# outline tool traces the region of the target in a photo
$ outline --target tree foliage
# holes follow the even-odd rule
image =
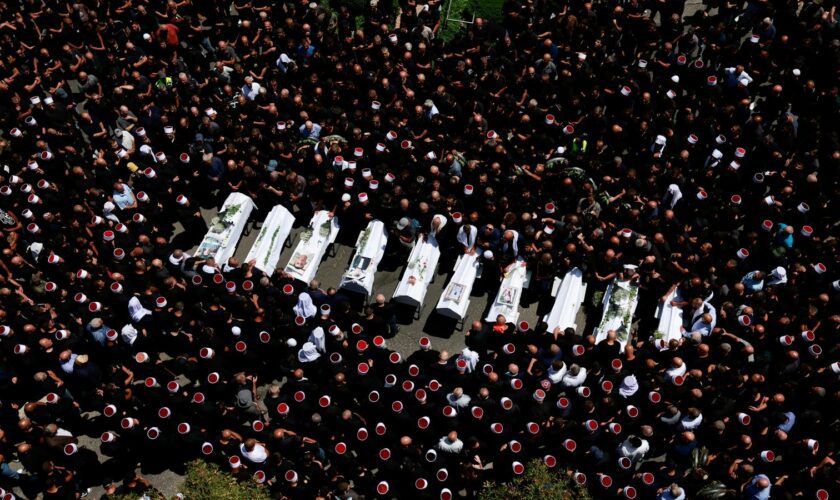
[[[218,466],[198,459],[188,464],[186,478],[181,490],[187,499],[194,500],[268,500],[270,496],[266,488],[250,480],[239,481],[233,476],[220,470]]]
[[[518,477],[507,483],[502,484],[491,482],[485,484],[479,495],[479,500],[590,500],[591,497],[586,489],[575,484],[570,477],[566,475],[565,471],[548,469],[541,460],[533,460],[527,464],[526,471],[522,476]]]

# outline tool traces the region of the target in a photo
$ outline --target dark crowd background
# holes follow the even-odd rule
[[[588,487],[594,497],[693,498],[714,480],[725,497],[822,498],[838,494],[838,260],[838,15],[836,1],[712,1],[685,18],[683,1],[505,1],[499,22],[478,19],[444,43],[440,2],[367,2],[360,25],[347,8],[297,2],[143,1],[32,2],[0,2],[1,254],[0,266],[0,487],[46,498],[77,498],[93,486],[106,484],[106,494],[143,492],[149,482],[133,471],[178,470],[196,456],[221,464],[243,481],[263,481],[277,498],[446,497],[475,494],[485,480],[508,481],[533,457]],[[413,239],[429,232],[435,213],[449,220],[438,236],[450,265],[458,252],[479,252],[485,265],[482,284],[493,294],[504,266],[524,258],[533,274],[530,293],[544,296],[554,279],[576,266],[584,270],[590,323],[601,310],[592,304],[614,278],[630,273],[640,286],[637,330],[624,351],[613,335],[596,344],[591,327],[547,333],[544,325],[473,322],[464,353],[437,352],[433,340],[405,357],[389,350],[385,339],[397,334],[393,306],[381,298],[360,310],[334,291],[259,272],[252,263],[199,261],[186,254],[208,230],[199,208],[217,208],[230,192],[247,193],[258,205],[253,221],[282,203],[302,222],[324,208],[342,220],[341,238],[352,242],[368,220],[383,220],[392,232],[388,256],[404,260]],[[652,339],[655,307],[674,285],[679,287],[686,319],[684,338],[661,349]],[[79,435],[102,436],[99,450],[77,445]]]

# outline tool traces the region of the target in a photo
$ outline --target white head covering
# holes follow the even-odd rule
[[[430,224],[430,235],[437,236],[447,223],[447,217],[441,214],[437,214],[432,218],[432,222]],[[434,221],[439,219],[440,224],[435,232],[434,225]]]
[[[467,364],[467,373],[471,373],[474,372],[476,367],[479,360],[479,354],[476,352],[466,347],[462,351],[460,358],[461,357]]]
[[[667,191],[665,198],[669,203],[672,210],[676,204],[683,196],[683,195],[679,187],[675,184],[670,184]]]
[[[298,360],[303,363],[307,362],[311,362],[317,360],[320,356],[315,345],[311,342],[306,342],[303,346],[298,353]]]
[[[475,248],[477,235],[477,228],[474,226],[465,224],[459,228],[456,238],[459,243],[468,249],[471,249]],[[469,228],[469,235],[467,232],[466,228]]]
[[[121,331],[121,335],[123,339],[127,344],[132,345],[135,341],[137,339],[138,333],[137,329],[131,324],[127,324],[122,327]]]
[[[145,308],[144,308],[140,301],[137,297],[133,297],[129,300],[128,307],[128,311],[131,318],[133,322],[139,322],[143,317],[152,313],[153,312]]]
[[[638,383],[636,377],[633,375],[627,375],[622,381],[619,388],[619,394],[624,397],[630,397],[638,391]]]
[[[297,306],[296,304],[293,309],[296,315],[301,316],[305,318],[309,318],[315,316],[317,312],[317,307],[313,303],[311,297],[308,293],[304,292],[299,295]]]
[[[769,286],[770,285],[775,285],[787,283],[787,277],[785,268],[781,266],[778,266],[771,272],[767,282]]]
[[[316,346],[317,350],[322,353],[326,353],[325,336],[323,328],[317,326],[310,334],[308,341]]]

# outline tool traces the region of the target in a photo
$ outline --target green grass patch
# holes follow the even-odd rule
[[[500,21],[502,17],[502,6],[505,0],[451,0],[451,7],[444,3],[442,15],[442,27],[439,32],[439,36],[445,41],[450,41],[461,30],[470,25],[452,21],[457,20],[472,22],[473,16],[495,21]],[[446,18],[447,12],[447,8],[449,8],[449,19]]]

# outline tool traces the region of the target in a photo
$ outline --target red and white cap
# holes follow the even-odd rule
[[[110,431],[106,431],[102,433],[101,437],[101,441],[104,443],[109,443],[115,441],[116,437],[115,433],[114,433]]]
[[[648,399],[651,403],[658,404],[661,400],[661,395],[659,392],[655,391],[650,391],[648,395]]]
[[[765,450],[760,453],[761,460],[767,463],[772,463],[775,459],[775,453],[771,450]]]
[[[630,96],[631,92],[632,94],[632,89],[628,86],[624,85],[620,90],[620,93],[624,96]]]
[[[293,395],[293,399],[298,403],[302,403],[306,398],[306,393],[301,390],[297,390]]]
[[[582,356],[585,352],[585,350],[584,346],[579,344],[575,344],[572,348],[572,354],[576,357]]]
[[[512,466],[512,470],[514,474],[519,475],[523,474],[525,471],[525,467],[521,462],[517,461],[513,461]]]
[[[208,347],[204,347],[199,350],[199,356],[203,359],[210,359],[214,356],[215,352],[212,348]]]
[[[451,215],[453,222],[457,223],[461,223],[463,219],[463,215],[459,212],[455,212],[451,214]]]
[[[113,404],[109,404],[105,406],[103,410],[103,414],[107,417],[111,417],[115,415],[117,411],[117,407]]]
[[[170,417],[172,414],[171,408],[165,406],[158,409],[158,417],[162,419],[166,419]]]
[[[608,424],[608,428],[611,434],[620,434],[622,430],[622,428],[621,424],[615,422]]]
[[[181,194],[176,197],[176,203],[180,205],[185,205],[187,204],[189,200],[188,199],[185,195]]]
[[[429,338],[425,336],[424,336],[420,338],[418,342],[421,349],[422,350],[426,351],[430,349],[431,347],[431,342]]]
[[[177,432],[180,434],[184,435],[189,433],[191,429],[190,423],[182,422],[178,424],[177,428]]]
[[[366,441],[369,435],[368,431],[365,427],[361,427],[356,431],[356,436],[357,440],[362,441]]]
[[[740,411],[737,415],[738,420],[741,424],[746,426],[750,424],[751,420],[751,416],[747,414]]]
[[[365,375],[369,372],[370,366],[365,362],[359,362],[357,366],[357,372],[361,375]]]
[[[471,409],[471,413],[473,417],[477,419],[481,419],[484,415],[484,411],[481,407],[475,406],[474,405]]]
[[[278,413],[282,416],[285,416],[289,414],[290,408],[288,404],[286,403],[279,403],[276,408]]]
[[[502,433],[504,429],[503,423],[495,422],[490,425],[491,431],[492,432],[497,435]]]
[[[466,184],[464,187],[463,192],[466,195],[472,195],[474,191],[474,186],[470,184]]]
[[[555,116],[552,114],[547,114],[545,117],[545,123],[549,125],[552,125],[555,121]]]
[[[740,248],[736,253],[737,257],[742,260],[743,260],[749,257],[750,253],[748,249],[744,248]]]
[[[821,274],[826,273],[827,269],[826,265],[820,262],[819,263],[813,264],[812,267],[817,274]]]
[[[452,491],[448,488],[442,488],[440,494],[440,500],[452,500],[453,496]]]
[[[73,443],[68,443],[70,444],[65,445],[63,449],[65,455],[70,456],[74,455],[78,450],[78,446],[77,445]]]
[[[589,419],[584,422],[584,426],[587,431],[592,432],[596,431],[598,429],[599,425],[597,421],[593,419]]]
[[[88,310],[91,312],[97,312],[101,310],[103,305],[99,302],[95,301],[94,302],[90,302],[88,305]]]
[[[219,382],[220,378],[220,374],[217,372],[213,372],[207,375],[207,382],[211,384],[215,384]]]
[[[804,214],[809,212],[811,210],[810,209],[809,205],[805,202],[801,202],[797,207],[797,209],[799,212]]]
[[[813,331],[811,330],[806,330],[800,333],[801,337],[801,338],[807,342],[812,342],[814,341],[816,337]]]
[[[288,470],[284,475],[285,480],[290,483],[294,483],[298,482],[299,477],[296,471],[292,470]]]
[[[430,418],[427,416],[422,416],[424,417],[420,417],[417,421],[417,427],[422,430],[424,430],[428,428],[431,422]]]
[[[146,436],[151,440],[156,440],[160,435],[160,429],[157,427],[150,427],[146,432]]]
[[[570,400],[566,397],[561,396],[557,401],[556,406],[560,409],[567,409],[570,405]]]
[[[126,417],[122,419],[120,424],[123,429],[129,429],[133,428],[135,424],[134,419],[127,417]]]
[[[612,477],[606,474],[600,474],[599,481],[601,486],[605,488],[609,488],[612,486],[613,482]]]
[[[344,455],[347,451],[348,448],[345,442],[339,442],[335,444],[334,449],[335,453],[339,455]]]
[[[507,411],[511,410],[513,407],[513,402],[510,398],[506,397],[502,397],[500,401],[502,408]]]
[[[383,436],[387,431],[387,427],[384,423],[380,422],[375,425],[375,433],[379,436]]]
[[[509,355],[514,354],[516,350],[515,346],[511,343],[507,343],[502,348],[504,353]]]
[[[440,468],[436,471],[436,477],[439,482],[444,482],[448,479],[449,473],[448,475],[448,470],[444,467]]]
[[[808,347],[809,354],[813,357],[817,358],[821,355],[823,350],[819,344],[813,344]]]
[[[628,485],[623,488],[623,493],[624,497],[628,499],[633,500],[637,498],[637,491],[635,487],[631,486]]]
[[[751,325],[751,319],[749,315],[743,314],[738,316],[738,321],[741,326],[748,327]]]
[[[380,495],[385,495],[389,492],[390,488],[388,482],[386,481],[382,481],[377,484],[376,489],[377,493]]]

